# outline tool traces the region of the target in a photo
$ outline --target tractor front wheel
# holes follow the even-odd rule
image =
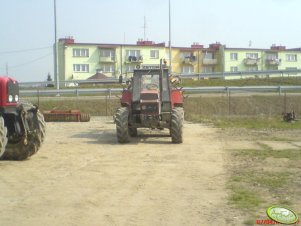
[[[117,135],[117,139],[119,143],[128,143],[129,141],[129,136],[128,121],[128,117],[129,113],[128,108],[124,107],[122,107],[118,109],[116,114],[115,117],[116,127]]]
[[[46,129],[46,125],[44,119],[44,118],[40,111],[38,110],[36,114],[31,117],[27,119],[29,124],[33,124],[34,126],[30,132],[32,133],[31,135],[27,137],[26,141],[25,142],[22,138],[18,143],[12,144],[9,143],[6,148],[6,150],[1,159],[6,160],[24,160],[35,154],[38,151],[42,144],[45,138]],[[35,119],[37,123],[32,123]]]
[[[170,134],[172,139],[172,143],[181,143],[183,142],[182,129],[183,129],[184,113],[183,108],[177,107],[172,110],[171,119]]]

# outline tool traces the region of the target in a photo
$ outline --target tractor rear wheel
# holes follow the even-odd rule
[[[5,127],[4,120],[2,116],[0,116],[0,159],[3,154],[4,154],[7,142],[7,128]]]
[[[183,108],[179,107],[172,109],[171,119],[170,134],[172,139],[172,143],[182,143],[183,141],[183,134],[182,136],[183,130],[182,132],[183,126],[184,116],[184,112]]]
[[[116,116],[115,114],[116,127],[117,135],[117,139],[119,143],[128,143],[129,141],[129,136],[128,121],[128,117],[129,113],[128,108],[124,107],[120,107],[117,111]]]
[[[35,133],[30,136],[27,137],[27,142],[24,142],[23,138],[20,142],[19,142],[15,144],[8,144],[6,150],[1,159],[8,160],[24,160],[28,158],[37,152],[42,144],[44,140],[46,131],[46,125],[44,119],[44,118],[40,111],[37,111],[37,115],[36,115],[38,122],[38,128],[33,128],[35,129]]]

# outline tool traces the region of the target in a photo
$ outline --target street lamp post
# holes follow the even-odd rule
[[[171,7],[170,0],[169,1],[169,70],[171,74],[172,70],[172,61],[171,46]]]
[[[58,92],[60,88],[59,76],[58,67],[58,51],[57,34],[57,27],[56,10],[56,0],[54,0],[54,34],[55,38],[54,36],[55,41],[54,54],[54,75],[56,79],[56,86]],[[58,94],[59,96],[59,91]]]

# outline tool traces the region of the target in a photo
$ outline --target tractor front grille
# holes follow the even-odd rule
[[[158,103],[153,103],[155,104],[146,103],[148,104],[142,104],[141,107],[141,114],[158,114],[159,112],[159,107]]]
[[[16,102],[19,100],[15,98],[19,98],[19,86],[17,82],[15,80],[14,82],[9,80],[7,83],[7,101],[10,102],[9,99],[9,96],[12,96],[12,100],[11,102]]]

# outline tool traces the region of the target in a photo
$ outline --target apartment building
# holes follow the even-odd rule
[[[273,45],[268,49],[242,48],[229,48],[223,47],[223,72],[229,72],[250,71],[248,72],[257,71],[276,70],[280,70],[301,69],[301,48],[292,49],[288,49],[284,46],[279,46]]]
[[[111,44],[89,43],[76,43],[72,37],[59,39],[58,46],[58,67],[60,80],[85,80],[99,72],[109,77],[119,78],[119,74],[129,78],[135,68],[159,68],[160,59],[165,59],[169,66],[169,48],[163,43],[157,43],[150,41],[138,40],[136,44]],[[201,73],[224,72],[229,72],[271,70],[278,70],[301,69],[301,48],[288,49],[284,46],[278,46],[274,45],[269,49],[243,48],[229,48],[217,42],[205,47],[198,43],[194,43],[189,47],[172,47],[172,73],[181,74]]]

